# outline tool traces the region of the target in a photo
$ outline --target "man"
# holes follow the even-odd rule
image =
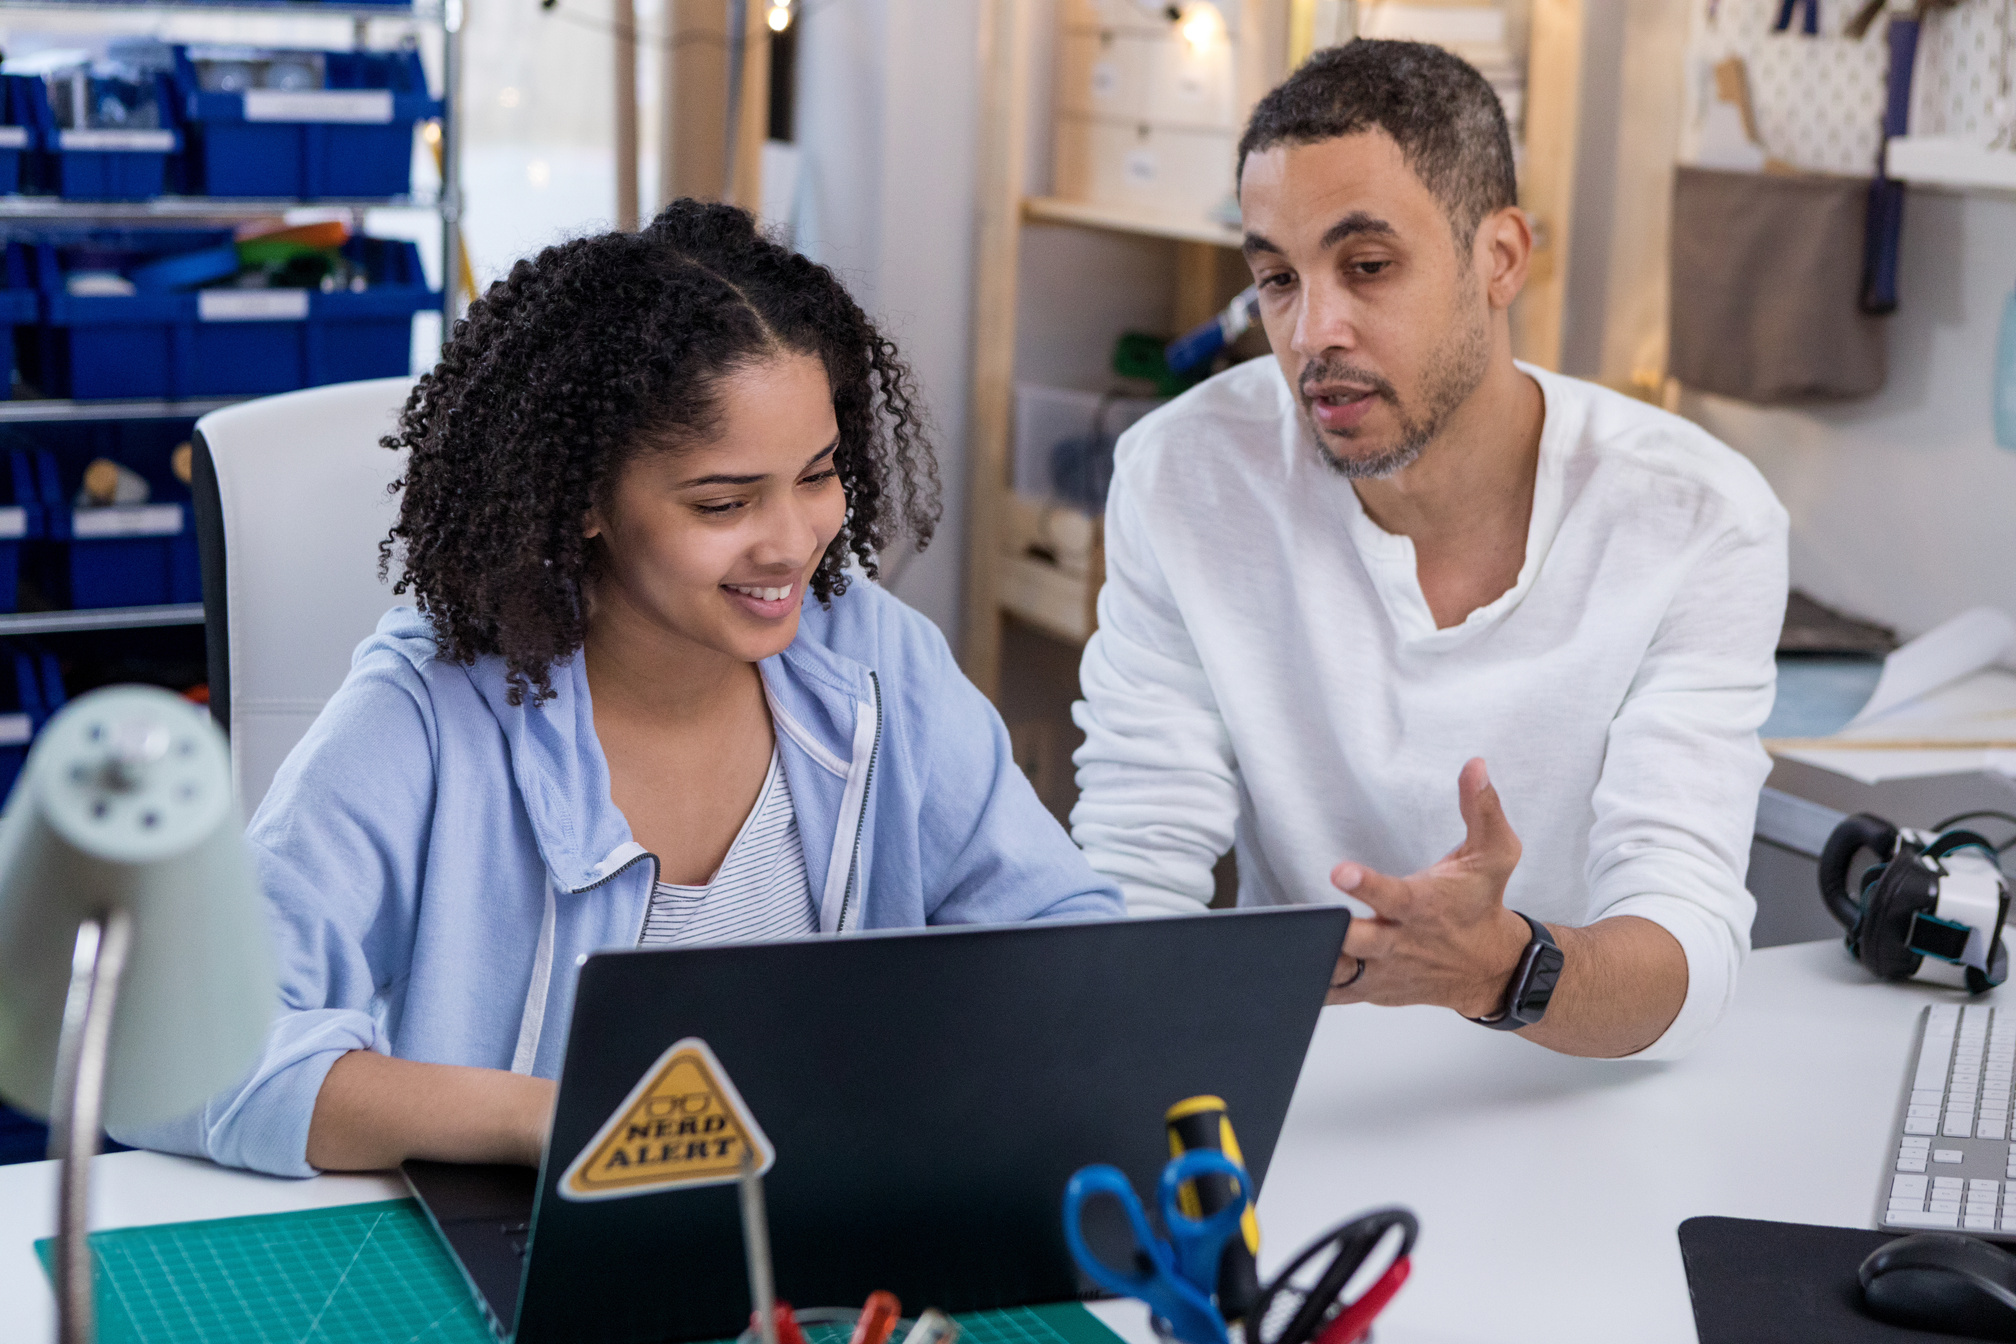
[[[1713,1026],[1733,992],[1755,909],[1743,883],[1758,791],[1769,765],[1755,735],[1774,696],[1774,650],[1786,592],[1786,515],[1754,468],[1688,423],[1600,388],[1513,362],[1508,315],[1532,258],[1503,112],[1485,80],[1456,57],[1422,44],[1360,41],[1318,55],[1258,105],[1239,148],[1244,244],[1275,358],[1236,366],[1145,419],[1121,440],[1107,518],[1107,582],[1083,665],[1075,838],[1139,913],[1196,911],[1210,898],[1213,862],[1236,840],[1242,905],[1349,899],[1357,912],[1338,963],[1330,1001],[1441,1005],[1570,1054],[1670,1058]]]

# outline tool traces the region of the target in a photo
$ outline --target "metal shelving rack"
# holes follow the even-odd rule
[[[438,24],[442,35],[440,144],[442,181],[437,192],[375,199],[269,199],[166,196],[144,201],[92,202],[31,195],[0,195],[0,225],[8,221],[86,220],[108,222],[251,219],[296,210],[342,212],[360,229],[366,210],[425,210],[437,213],[441,229],[443,336],[452,329],[459,298],[457,280],[462,270],[459,118],[457,114],[464,0],[416,0],[403,4],[347,3],[305,0],[0,0],[0,12],[36,11],[53,16],[82,13],[128,15],[155,21],[165,12],[353,20],[354,43],[363,48],[371,20]],[[76,401],[50,398],[0,401],[0,426],[14,424],[196,418],[249,397],[138,401]],[[0,613],[0,636],[203,624],[202,603],[142,607]]]

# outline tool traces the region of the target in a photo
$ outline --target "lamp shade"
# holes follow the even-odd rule
[[[0,1096],[31,1114],[50,1114],[61,1022],[78,924],[120,907],[132,917],[132,938],[111,1035],[105,1094],[105,1120],[114,1130],[151,1124],[188,1114],[250,1071],[276,1007],[276,975],[266,917],[243,845],[225,740],[206,712],[165,690],[119,686],[81,696],[51,720],[38,738],[0,821]]]

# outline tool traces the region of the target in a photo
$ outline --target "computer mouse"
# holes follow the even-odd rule
[[[1986,1340],[2016,1342],[2016,1257],[1973,1237],[1935,1231],[1907,1236],[1878,1248],[1863,1261],[1858,1272],[1867,1313],[1892,1324]]]

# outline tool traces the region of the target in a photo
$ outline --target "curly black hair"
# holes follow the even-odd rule
[[[381,578],[397,562],[404,570],[393,591],[413,593],[446,658],[467,664],[486,654],[505,659],[513,704],[551,697],[550,668],[582,647],[589,587],[604,561],[604,547],[581,534],[588,510],[606,504],[624,465],[637,453],[701,441],[719,426],[718,383],[730,373],[789,350],[821,359],[830,383],[840,438],[834,460],[848,505],[845,521],[810,581],[822,603],[846,588],[850,555],[874,578],[878,551],[906,532],[920,550],[935,531],[940,495],[936,466],[910,371],[830,270],[764,237],[748,211],[682,198],[642,229],[574,239],[520,261],[457,321],[436,368],[419,379],[384,447],[408,452],[398,521],[381,545]]]

